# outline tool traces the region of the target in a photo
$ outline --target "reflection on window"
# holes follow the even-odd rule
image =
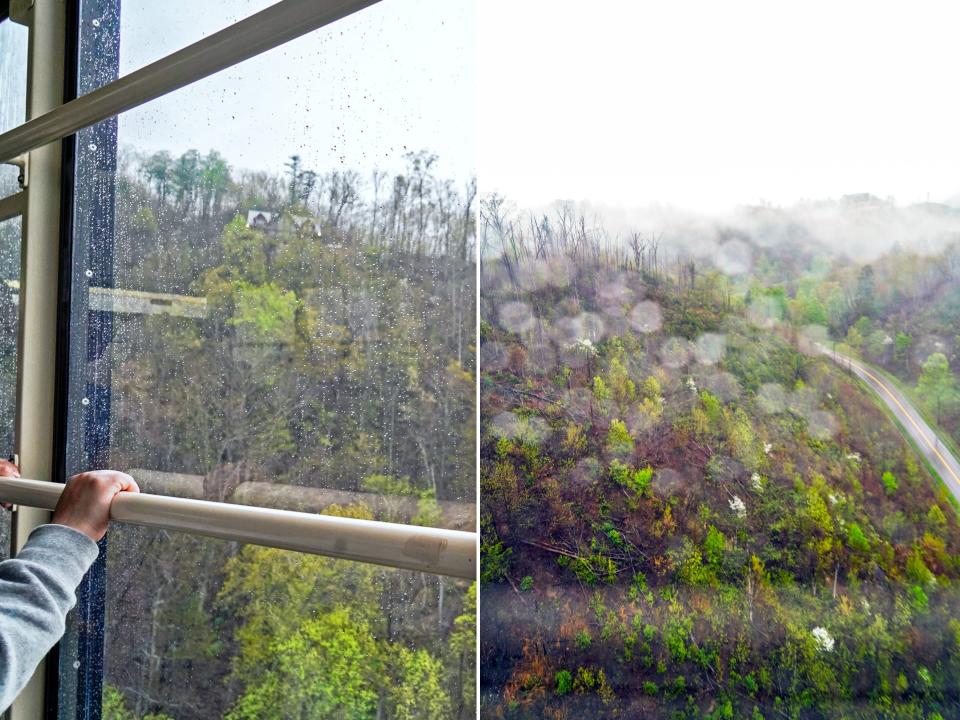
[[[8,20],[0,21],[0,133],[5,132],[24,122],[26,115],[26,85],[28,28]],[[17,181],[19,170],[14,166],[0,164],[0,198],[16,193],[19,188]]]
[[[20,267],[21,219],[17,217],[0,222],[0,456],[6,458],[14,452],[14,431],[16,403],[18,311]],[[6,557],[10,547],[10,517],[8,512],[0,510],[0,557]]]
[[[78,184],[76,226],[86,239],[74,283],[78,321],[71,384],[73,455],[130,471],[147,492],[459,529],[475,529],[475,228],[470,116],[470,3],[388,2],[117,118],[117,167],[112,186],[93,193]],[[111,530],[106,583],[103,710],[139,720],[157,714],[179,720],[306,717],[473,718],[471,583],[117,526]],[[78,161],[109,166],[111,131],[106,123],[78,142]]]

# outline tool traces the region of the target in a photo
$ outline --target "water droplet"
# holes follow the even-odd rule
[[[712,365],[723,359],[726,349],[726,339],[724,335],[713,333],[705,333],[697,338],[694,349],[698,362],[708,365]]]
[[[91,143],[88,145],[88,149],[92,152],[97,150],[97,148],[96,144]]]
[[[92,20],[92,25],[95,27],[99,27],[100,25],[101,24],[99,19],[96,19]]]
[[[85,276],[88,278],[92,278],[93,276],[93,271],[89,269],[88,268],[85,272]]]
[[[660,308],[658,304],[652,301],[642,301],[636,305],[630,313],[628,319],[632,327],[637,331],[643,333],[651,333],[659,330],[662,323],[662,318]]]
[[[529,305],[521,302],[509,302],[500,307],[499,317],[501,326],[510,332],[521,333],[527,332],[533,329],[535,325],[535,319],[532,311]]]
[[[79,660],[75,660],[72,665],[73,668],[75,669],[79,669],[81,665],[80,661]]]
[[[90,401],[89,398],[85,397],[81,399],[81,404],[85,406],[89,405]]]
[[[660,350],[660,359],[662,364],[666,367],[672,369],[677,369],[683,367],[689,362],[692,352],[692,344],[688,341],[679,337],[670,337],[662,343]]]

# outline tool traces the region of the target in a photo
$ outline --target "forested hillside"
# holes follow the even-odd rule
[[[118,174],[113,285],[124,290],[154,293],[150,313],[115,312],[109,359],[112,376],[111,465],[120,469],[147,468],[157,490],[236,502],[252,497],[237,492],[241,486],[271,489],[281,506],[299,508],[299,491],[316,498],[318,487],[347,492],[351,502],[324,506],[323,513],[433,525],[445,522],[441,504],[474,502],[475,414],[475,234],[473,182],[460,188],[436,175],[436,158],[423,153],[408,156],[408,171],[393,177],[345,172],[315,173],[292,157],[283,176],[236,171],[217,152],[124,156]],[[457,580],[124,526],[111,528],[108,564],[104,717],[110,720],[327,717],[376,718],[465,718],[473,716],[476,587]],[[174,309],[185,305],[202,309],[186,317]]]
[[[888,323],[881,299],[904,306],[858,259],[820,250],[793,227],[782,228],[782,243],[764,242],[749,230],[717,228],[711,262],[678,251],[658,235],[635,234],[617,242],[575,213],[511,218],[499,198],[485,203],[481,255],[481,715],[490,718],[951,718],[960,715],[960,622],[954,588],[960,576],[960,530],[954,505],[866,387],[818,354],[812,341],[843,340],[861,316]],[[959,329],[950,314],[920,300],[952,342]],[[903,267],[896,251],[872,267]],[[944,281],[939,293],[953,294],[956,284]],[[939,260],[916,261],[936,273]],[[876,308],[859,307],[875,296]]]

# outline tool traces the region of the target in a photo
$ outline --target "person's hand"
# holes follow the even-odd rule
[[[18,467],[11,461],[4,459],[0,459],[0,477],[19,478],[20,474]]]
[[[109,519],[110,506],[115,495],[120,492],[139,492],[139,488],[135,480],[125,473],[107,470],[80,473],[69,479],[61,495],[53,514],[52,523],[71,527],[82,532],[95,541],[99,541],[106,532]]]
[[[0,477],[19,478],[20,474],[18,467],[11,461],[4,459],[0,459]],[[13,504],[4,502],[0,504],[5,510],[12,510]]]

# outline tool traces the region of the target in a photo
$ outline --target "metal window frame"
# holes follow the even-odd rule
[[[0,199],[0,222],[11,219],[18,216],[23,215],[26,208],[26,194],[24,190]]]
[[[20,549],[33,528],[49,520],[50,492],[59,493],[71,462],[66,453],[69,430],[69,331],[75,302],[71,302],[75,261],[73,199],[76,189],[77,131],[183,87],[374,4],[377,0],[286,0],[76,99],[79,0],[22,0],[12,3],[0,0],[0,18],[13,9],[13,19],[30,27],[28,71],[28,122],[0,136],[0,163],[25,155],[30,165],[30,184],[21,192],[0,201],[0,216],[22,216],[22,277],[18,350],[16,445],[24,475],[41,478],[46,502],[21,495],[12,530],[14,549]],[[118,500],[116,519],[368,562],[475,579],[479,534],[339,518],[145,495]],[[63,695],[58,690],[60,657],[56,649],[41,666],[9,711],[11,720],[56,719]],[[77,717],[99,719],[99,690],[92,687],[86,713]],[[289,524],[293,515],[308,539],[290,539]],[[271,529],[255,537],[249,533],[250,518]],[[168,515],[162,520],[146,516],[163,508]],[[102,611],[96,593],[88,599]],[[221,516],[212,532],[209,518]],[[77,651],[66,647],[68,656]]]
[[[15,445],[23,472],[36,477],[53,478],[54,426],[58,301],[57,295],[60,249],[61,143],[52,143],[30,153],[29,160],[33,171],[27,188],[18,194],[22,212],[21,277],[17,380],[17,415],[15,425]],[[27,118],[39,117],[62,104],[64,83],[65,18],[64,4],[47,0],[36,0],[23,17],[15,15],[11,19],[28,25]],[[57,660],[50,656],[38,669],[10,709],[10,720],[35,720],[45,716],[45,679],[48,670],[55,670]],[[48,521],[49,513],[42,509],[23,507],[13,514],[13,548],[19,550],[34,527]]]
[[[113,319],[111,312],[91,311],[88,292],[91,284],[113,287],[113,277],[118,117],[112,116],[79,130],[64,147],[59,320],[64,328],[58,338],[58,405],[55,414],[55,451],[62,453],[55,466],[60,482],[78,471],[109,466]],[[57,673],[49,672],[46,693],[52,717],[80,720],[101,719],[105,640],[108,536],[100,541],[100,553],[78,588],[76,606],[68,616],[66,633],[58,646]],[[101,83],[118,80],[121,0],[69,0],[66,36],[65,107],[82,94],[97,90]]]

